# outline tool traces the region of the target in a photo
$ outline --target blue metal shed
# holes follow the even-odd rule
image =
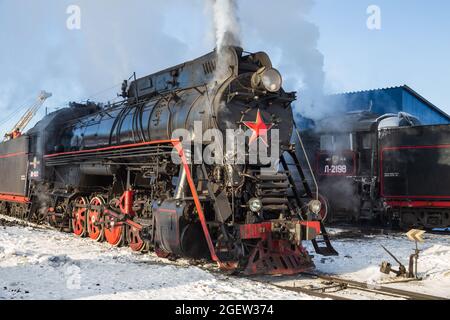
[[[450,124],[450,116],[430,102],[407,85],[402,86],[364,91],[336,94],[328,96],[333,104],[341,106],[347,111],[356,111],[369,110],[377,114],[382,115],[388,113],[406,112],[419,118],[422,123],[426,125],[443,124]]]

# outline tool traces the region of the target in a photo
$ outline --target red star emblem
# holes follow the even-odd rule
[[[253,131],[252,135],[250,139],[249,144],[253,143],[255,141],[260,137],[267,147],[268,146],[267,131],[271,129],[273,125],[274,124],[267,125],[263,120],[259,108],[258,110],[256,120],[256,122],[243,122],[245,126],[246,126]]]

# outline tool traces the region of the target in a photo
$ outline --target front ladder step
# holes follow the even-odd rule
[[[312,243],[316,252],[317,253],[324,256],[339,256],[338,252],[334,249],[330,241],[329,236],[321,220],[320,224],[322,239],[314,239],[313,238]],[[319,246],[319,243],[325,243],[325,246]]]

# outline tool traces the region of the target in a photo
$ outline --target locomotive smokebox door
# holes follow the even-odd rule
[[[165,251],[176,256],[183,256],[198,259],[208,257],[208,249],[203,231],[200,223],[196,220],[194,215],[191,220],[193,208],[185,203],[178,200],[166,200],[159,204],[155,201],[153,207],[153,211],[155,218],[155,244]]]

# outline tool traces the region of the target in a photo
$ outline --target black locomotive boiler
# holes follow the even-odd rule
[[[110,105],[73,103],[68,107],[47,115],[23,136],[0,144],[0,204],[2,211],[19,218],[48,223],[61,230],[98,241],[106,241],[114,246],[127,245],[137,252],[151,250],[164,257],[211,258],[223,268],[243,271],[248,274],[263,273],[290,274],[313,267],[311,257],[302,245],[303,240],[312,240],[319,254],[336,254],[327,240],[325,247],[318,246],[316,239],[320,234],[327,239],[325,230],[319,218],[320,205],[306,184],[295,184],[290,173],[294,170],[302,172],[291,139],[294,124],[291,105],[296,94],[283,91],[281,75],[272,66],[266,53],[245,53],[240,47],[225,48],[227,59],[226,71],[218,77],[218,55],[216,51],[199,58],[124,84],[122,88],[123,101]],[[279,129],[280,155],[277,170],[268,175],[262,162],[237,164],[226,162],[211,164],[192,162],[193,147],[172,134],[178,128],[194,133],[196,122],[201,124],[201,134],[211,128],[224,133],[228,129],[240,129],[250,133],[249,144],[271,136],[271,130]],[[231,154],[232,158],[243,155]],[[205,141],[201,148],[207,148]]]

